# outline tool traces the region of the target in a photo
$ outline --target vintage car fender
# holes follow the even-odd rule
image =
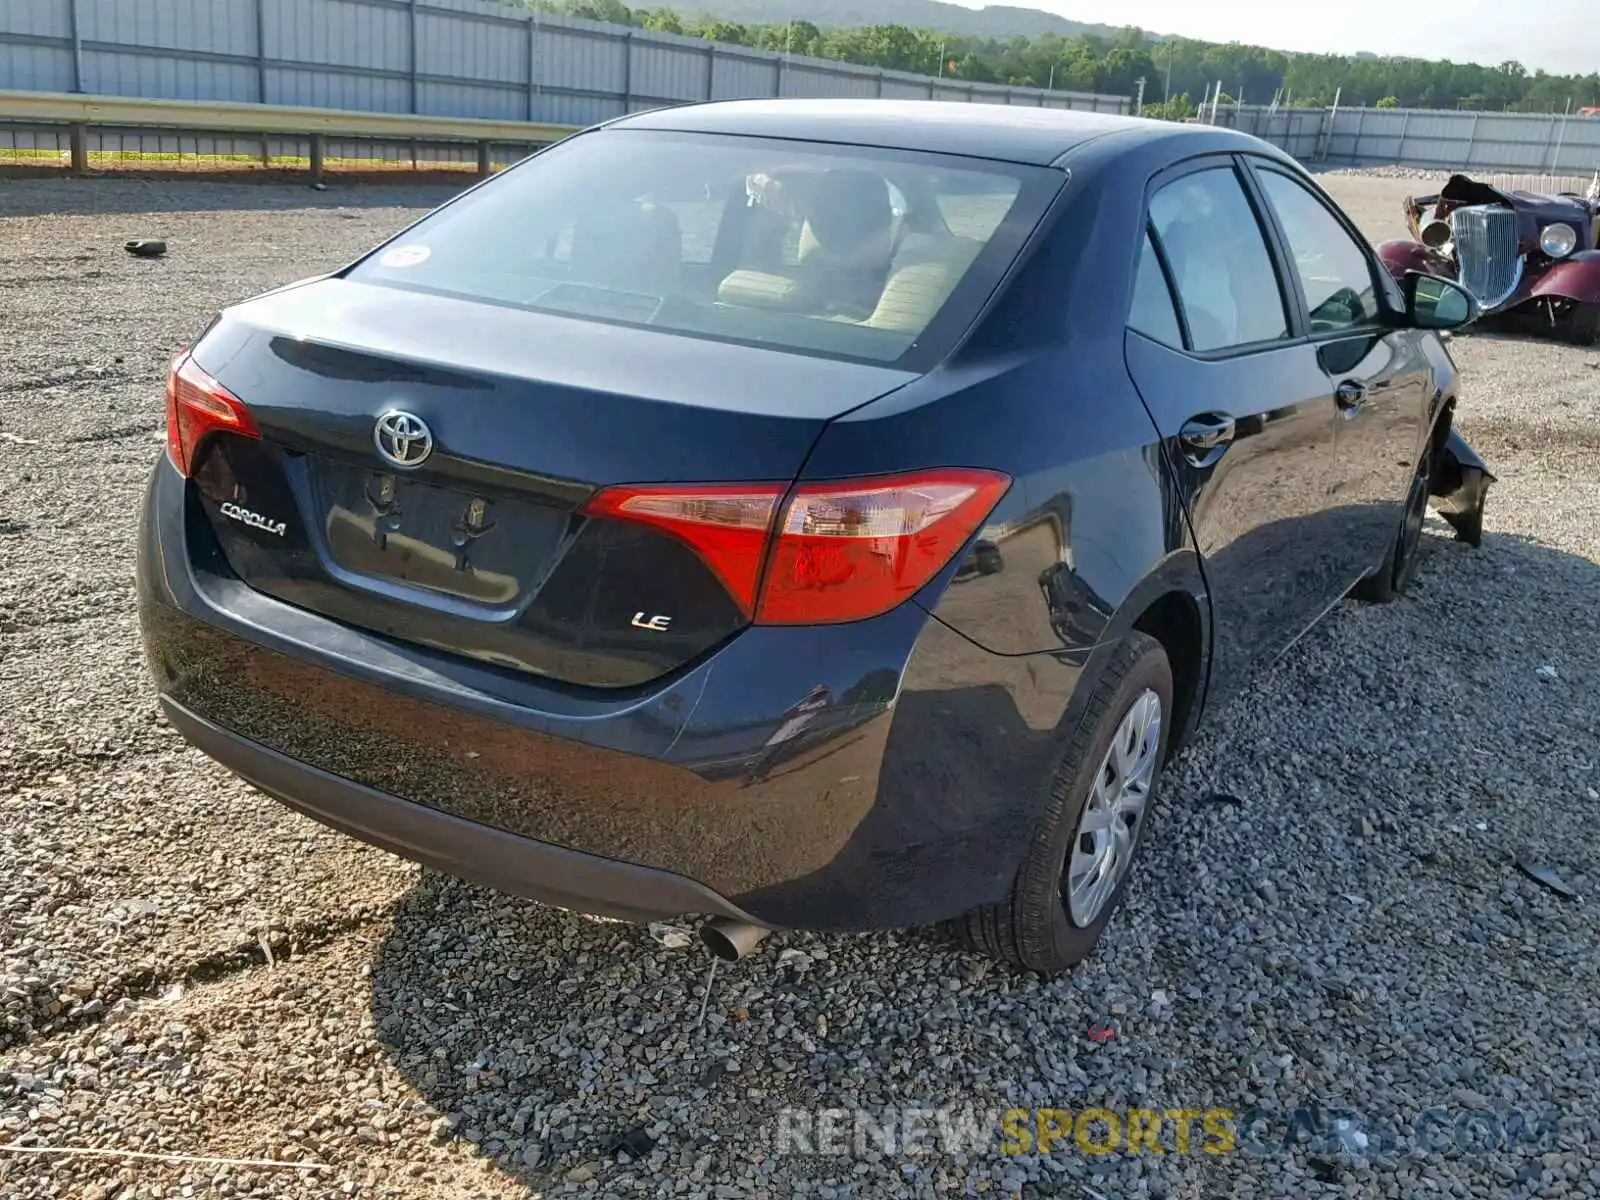
[[[1556,264],[1537,277],[1529,290],[1529,298],[1548,297],[1568,299],[1588,304],[1600,304],[1600,251],[1590,250],[1579,252]]]
[[[1377,248],[1377,252],[1385,267],[1397,281],[1403,281],[1407,273],[1418,273],[1452,279],[1458,277],[1455,262],[1413,239],[1393,239],[1381,243]]]
[[[1497,480],[1478,454],[1456,429],[1451,426],[1435,460],[1429,489],[1435,510],[1454,529],[1457,539],[1476,547],[1481,544],[1484,512],[1489,486]]]

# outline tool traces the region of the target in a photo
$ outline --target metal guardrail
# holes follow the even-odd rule
[[[88,131],[91,126],[242,135],[297,135],[310,139],[310,171],[315,180],[324,174],[324,138],[337,137],[469,143],[477,145],[479,174],[486,175],[492,170],[492,148],[496,145],[538,146],[553,143],[579,130],[580,126],[356,111],[250,103],[110,97],[0,89],[0,122],[68,127],[72,170],[81,174],[89,169]]]
[[[1128,112],[1130,97],[965,81],[710,41],[543,11],[520,0],[0,0],[0,87],[64,93],[320,106],[372,112],[411,112],[589,125],[641,109],[733,98],[819,97],[921,99]]]

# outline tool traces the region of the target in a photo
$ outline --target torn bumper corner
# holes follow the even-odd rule
[[[1473,448],[1458,431],[1451,429],[1435,464],[1430,489],[1433,507],[1455,531],[1457,539],[1476,547],[1481,544],[1484,512],[1488,490],[1497,479]]]

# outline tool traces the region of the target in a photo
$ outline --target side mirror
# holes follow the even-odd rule
[[[1470,323],[1480,315],[1477,300],[1464,288],[1455,282],[1435,276],[1409,271],[1404,283],[1409,324],[1417,328],[1439,330],[1455,329]]]

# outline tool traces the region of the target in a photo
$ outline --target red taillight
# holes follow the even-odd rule
[[[808,484],[797,487],[786,505],[777,530],[756,615],[758,623],[801,624],[840,622],[873,616],[893,608],[929,582],[947,564],[984,521],[1009,486],[1008,477],[985,471],[949,469],[847,483]]]
[[[196,451],[202,439],[211,432],[221,430],[258,438],[260,433],[247,407],[196,364],[186,351],[174,360],[167,387],[167,444],[169,457],[185,477],[191,476]]]
[[[674,533],[700,554],[748,616],[762,624],[819,624],[860,620],[890,610],[929,582],[972,536],[1011,484],[1007,475],[982,470],[944,469],[885,477],[798,485],[783,503],[785,485],[633,487],[606,489],[587,505],[585,512],[644,522]]]
[[[648,524],[671,532],[692,546],[718,577],[746,615],[752,613],[764,551],[775,508],[785,488],[778,486],[754,485],[747,487],[619,487],[605,490],[591,500],[584,510],[591,515],[607,515]]]

